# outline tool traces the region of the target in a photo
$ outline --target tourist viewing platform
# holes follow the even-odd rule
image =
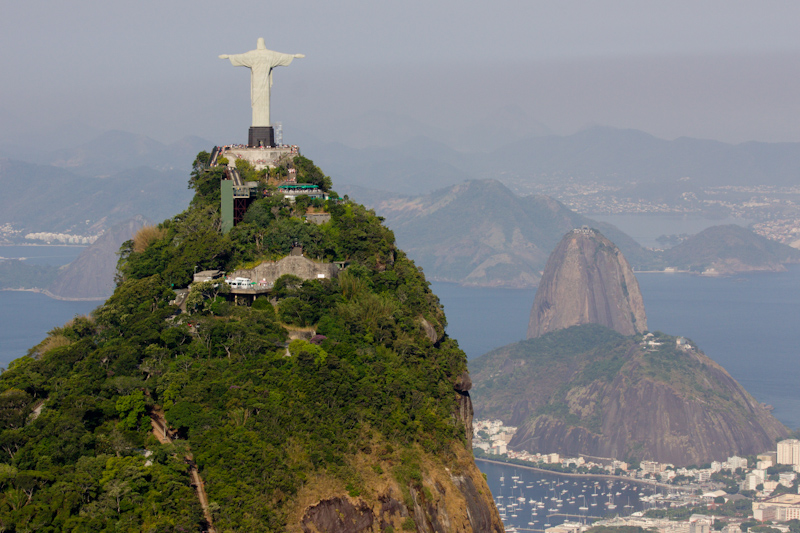
[[[226,146],[217,147],[212,154],[212,159],[209,166],[217,166],[219,159],[223,157],[227,159],[229,166],[234,166],[237,160],[243,160],[249,163],[256,170],[263,170],[269,168],[275,168],[290,161],[295,156],[299,154],[299,148],[295,145],[282,145],[271,147],[250,147],[246,145],[224,145]]]

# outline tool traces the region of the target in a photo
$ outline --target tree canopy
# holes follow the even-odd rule
[[[321,225],[304,223],[289,205],[270,197],[253,203],[241,224],[222,236],[219,221],[219,170],[206,168],[208,154],[199,154],[189,183],[196,195],[187,210],[160,224],[159,237],[137,252],[129,241],[121,248],[117,289],[90,317],[81,317],[57,329],[0,375],[0,529],[22,531],[188,531],[201,529],[204,517],[190,482],[185,454],[190,449],[204,482],[217,530],[283,531],[294,497],[316,475],[339,481],[353,495],[366,489],[361,462],[410,484],[420,481],[418,454],[433,452],[445,463],[466,438],[463,424],[454,416],[457,401],[452,386],[467,367],[464,353],[444,333],[445,317],[420,270],[396,247],[393,235],[373,212],[353,203],[325,202],[331,221]],[[194,270],[231,269],[289,254],[293,242],[301,242],[308,257],[349,264],[337,279],[307,280],[284,276],[268,298],[260,298],[250,307],[225,300],[225,289],[210,282],[194,285],[184,314],[173,304],[176,289],[189,286]],[[179,438],[174,444],[161,444],[153,435],[150,418],[162,415]],[[305,157],[296,164],[308,180],[329,180]],[[421,327],[424,318],[440,336],[433,342]]]

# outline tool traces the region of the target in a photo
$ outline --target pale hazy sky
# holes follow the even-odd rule
[[[244,142],[250,116],[248,71],[216,58],[221,53],[241,53],[254,48],[257,37],[264,37],[268,48],[283,52],[307,54],[289,67],[276,69],[272,113],[289,135],[293,127],[334,142],[339,126],[360,127],[376,112],[423,124],[432,131],[468,130],[491,119],[499,108],[510,105],[562,135],[595,124],[642,129],[661,137],[694,136],[730,141],[800,141],[800,1],[663,1],[539,1],[409,0],[404,2],[346,1],[145,1],[131,2],[34,0],[29,2],[4,2],[0,30],[0,142],[17,142],[30,133],[45,134],[79,122],[94,130],[123,129],[169,142],[192,133],[216,142]]]

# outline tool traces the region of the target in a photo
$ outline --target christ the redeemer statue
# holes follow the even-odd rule
[[[263,37],[257,40],[257,48],[246,53],[233,55],[223,54],[218,57],[222,59],[229,59],[233,66],[247,66],[251,71],[251,88],[252,128],[270,127],[270,88],[272,84],[272,69],[277,66],[289,66],[294,58],[304,58],[304,54],[285,54],[266,49]]]

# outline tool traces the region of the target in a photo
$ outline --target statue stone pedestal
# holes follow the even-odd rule
[[[274,131],[272,126],[253,126],[249,128],[248,142],[248,146],[253,147],[257,147],[262,146],[267,147],[271,147],[275,146],[274,139]]]

